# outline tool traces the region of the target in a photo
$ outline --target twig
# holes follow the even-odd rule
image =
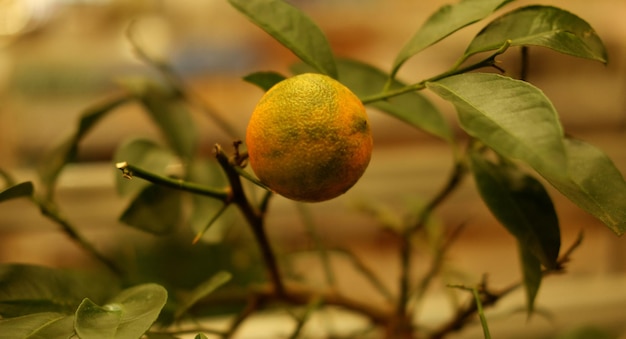
[[[472,297],[472,300],[465,306],[457,310],[455,317],[431,333],[429,339],[439,339],[450,333],[462,329],[467,322],[477,313],[479,305]],[[523,282],[517,282],[499,291],[495,292],[488,290],[484,279],[480,291],[480,302],[482,307],[489,307],[494,305],[503,297],[523,286]],[[564,253],[557,261],[555,268],[542,270],[542,277],[565,271],[565,264],[569,262],[572,252],[579,247],[582,242],[582,234],[581,232],[575,241]]]

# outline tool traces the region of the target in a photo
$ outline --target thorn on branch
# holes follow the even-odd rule
[[[129,179],[129,180],[133,178],[133,174],[131,170],[128,167],[128,163],[124,161],[125,162],[120,162],[116,163],[116,168],[122,171],[122,175],[125,179]]]

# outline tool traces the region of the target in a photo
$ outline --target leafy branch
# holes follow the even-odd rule
[[[447,71],[414,84],[405,86],[397,89],[385,91],[379,94],[367,97],[361,99],[364,104],[368,104],[387,99],[404,94],[425,89],[427,83],[436,81],[455,75],[467,73],[479,69],[489,67],[493,67],[502,72],[503,71],[497,64],[495,58],[500,55],[506,52],[512,43],[508,39],[503,45],[492,54],[486,58],[482,60],[462,68],[454,67]]]

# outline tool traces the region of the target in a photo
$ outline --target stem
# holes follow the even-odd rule
[[[278,268],[277,261],[266,234],[264,226],[264,213],[253,207],[248,200],[245,194],[239,174],[235,169],[236,164],[233,164],[223,151],[219,145],[215,145],[216,157],[220,165],[225,172],[230,183],[232,196],[232,202],[236,204],[248,222],[252,230],[254,236],[258,244],[272,283],[275,293],[279,296],[285,296],[285,288]]]
[[[520,80],[527,81],[528,74],[529,68],[529,50],[528,46],[522,46],[521,49],[521,59],[520,76]]]
[[[437,81],[450,76],[466,73],[478,69],[486,67],[495,67],[495,57],[505,52],[510,46],[511,41],[507,40],[501,47],[488,57],[478,62],[459,69],[458,66],[459,63],[449,70],[443,73],[421,81],[420,82],[397,89],[388,91],[384,91],[381,93],[364,98],[361,100],[364,105],[379,101],[384,100],[410,92],[421,90],[425,88],[427,83]]]
[[[142,169],[126,162],[120,162],[116,164],[116,168],[122,171],[123,176],[126,178],[131,179],[135,176],[146,180],[150,182],[168,187],[218,199],[227,202],[230,198],[230,192],[226,189],[221,189],[221,190],[174,178],[162,176]]]
[[[476,305],[477,312],[479,316],[484,336],[485,339],[491,339],[491,337],[487,321],[485,316],[484,313],[480,296],[477,288],[475,287],[471,289]]]

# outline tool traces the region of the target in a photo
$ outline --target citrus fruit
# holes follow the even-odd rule
[[[363,174],[370,160],[373,143],[369,124],[364,106],[357,96],[341,83],[325,75],[310,73],[306,73],[285,79],[270,88],[260,100],[254,110],[247,127],[246,140],[250,165],[260,181],[276,193],[294,200],[312,202],[328,200],[341,195],[354,185]]]

